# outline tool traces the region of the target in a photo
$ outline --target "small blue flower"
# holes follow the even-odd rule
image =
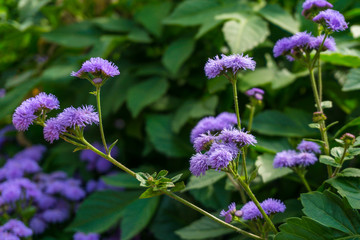
[[[326,27],[332,31],[336,31],[335,32],[339,31],[343,31],[348,28],[348,26],[343,15],[339,12],[335,10],[329,9],[326,10],[321,12],[313,18],[313,21],[319,23],[325,24]]]

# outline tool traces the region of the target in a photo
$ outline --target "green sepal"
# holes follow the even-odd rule
[[[168,172],[167,170],[162,170],[157,174],[156,178],[157,177],[158,180],[159,178],[167,176]]]
[[[73,151],[73,152],[77,152],[78,151],[88,149],[85,147],[76,147]]]
[[[149,198],[161,195],[164,194],[160,191],[155,191],[151,188],[148,188],[147,190],[140,195],[139,199]]]
[[[172,182],[178,182],[176,181],[180,180],[180,178],[181,178],[183,174],[181,174],[183,173],[179,174],[171,178]]]
[[[117,139],[110,145],[109,149],[109,153],[111,153],[112,148],[115,146],[118,141],[118,139]]]

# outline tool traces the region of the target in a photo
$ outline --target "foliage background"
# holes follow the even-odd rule
[[[265,89],[266,93],[262,109],[254,119],[253,132],[260,143],[251,151],[248,161],[249,167],[260,166],[259,175],[253,187],[260,201],[270,196],[289,201],[290,216],[302,216],[300,204],[296,199],[303,188],[296,178],[287,171],[275,171],[271,166],[275,152],[294,147],[304,137],[317,138],[317,131],[308,127],[314,107],[314,103],[307,71],[300,64],[287,62],[284,58],[274,59],[272,55],[272,47],[278,39],[304,30],[316,32],[315,25],[301,17],[301,1],[274,0],[270,1],[192,0],[181,1],[144,0],[0,0],[0,84],[8,92],[0,100],[0,119],[2,125],[10,124],[13,111],[24,99],[43,91],[58,95],[62,108],[96,102],[94,97],[88,93],[93,90],[86,81],[70,77],[70,73],[79,69],[82,62],[92,57],[101,57],[114,61],[122,74],[107,82],[102,92],[105,132],[110,143],[119,138],[120,160],[131,168],[152,171],[166,169],[173,173],[185,172],[184,180],[189,179],[188,160],[194,152],[189,142],[189,134],[192,128],[201,117],[218,114],[223,111],[233,111],[232,89],[225,78],[207,80],[202,69],[208,58],[223,53],[247,53],[258,63],[255,72],[246,72],[240,76],[239,87],[241,93],[254,86]],[[326,53],[322,56],[324,75],[324,100],[333,101],[333,108],[327,111],[328,123],[339,121],[330,131],[331,136],[337,136],[346,129],[339,129],[346,123],[352,121],[347,127],[355,134],[359,135],[360,111],[359,105],[360,73],[360,3],[355,0],[330,1],[335,9],[343,13],[350,26],[350,30],[334,34],[338,49],[335,53]],[[143,236],[159,239],[175,239],[208,238],[228,233],[203,219],[193,229],[183,228],[199,217],[195,212],[165,198],[142,203],[134,201],[131,210],[143,208],[151,209],[134,230],[130,211],[114,216],[111,221],[105,222],[99,217],[97,226],[90,229],[102,232],[123,218],[121,227],[130,231],[124,239],[129,239],[147,226]],[[221,174],[214,175],[198,180],[191,178],[184,196],[212,211],[217,211],[228,205],[231,200],[238,200],[239,196],[230,190],[234,190]],[[83,164],[78,159],[78,153],[72,153],[72,146],[59,142],[51,146],[43,165],[46,171],[65,170],[69,175],[80,174],[88,178],[98,177],[87,173]],[[43,139],[41,129],[34,126],[31,131],[16,136],[20,144],[37,143],[48,145]],[[325,168],[317,163],[308,174],[311,185],[318,186],[324,179]],[[245,123],[248,115],[246,95],[240,94],[239,100],[242,118]],[[92,141],[99,140],[99,134],[96,128],[87,129],[86,137]],[[131,180],[119,174],[126,188],[136,188]],[[78,219],[71,228],[91,230]],[[119,185],[120,179],[107,179]],[[112,197],[102,194],[105,202]],[[124,212],[121,207],[116,211]]]

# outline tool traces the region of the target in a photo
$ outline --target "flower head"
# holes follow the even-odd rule
[[[276,42],[274,47],[273,50],[274,57],[278,57],[282,55],[285,55],[289,53],[292,47],[291,40],[290,38],[283,38],[281,39],[280,39]]]
[[[260,218],[262,217],[261,213],[253,201],[250,201],[244,205],[241,209],[242,213],[243,213],[242,218],[245,220],[251,220],[256,219],[260,217]]]
[[[99,123],[99,117],[97,113],[92,105],[89,105],[85,106],[76,108],[72,107],[66,108],[63,112],[59,114],[57,118],[59,122],[61,122],[65,127],[74,128],[77,126],[81,128],[85,127],[86,125],[90,125],[94,123],[97,124]]]
[[[111,62],[107,60],[97,57],[95,58],[91,58],[91,59],[84,62],[80,70],[71,73],[71,76],[82,78],[86,78],[86,73],[90,73],[91,74],[96,78],[106,78],[113,77],[120,74],[118,67]]]
[[[12,219],[10,220],[2,226],[0,228],[0,232],[5,232],[13,234],[18,237],[28,237],[32,235],[32,230],[27,227],[26,227],[24,223],[20,221],[15,219]]]
[[[321,153],[320,146],[316,143],[308,141],[302,140],[302,142],[298,144],[297,149],[298,150],[302,152],[310,152],[319,154]]]
[[[319,14],[314,17],[313,20],[315,22],[321,23],[325,25],[326,27],[332,31],[343,31],[348,28],[348,26],[343,15],[339,12],[335,10],[329,9],[327,9],[327,10],[319,12]]]
[[[330,36],[328,36],[325,40],[325,41],[321,50],[322,51],[327,51],[327,50],[331,51],[335,51],[336,49],[336,44],[334,38]],[[312,37],[311,41],[309,43],[309,48],[312,49],[318,50],[320,47],[324,39],[324,35],[323,35],[316,37]]]
[[[29,225],[31,229],[32,229],[35,234],[40,234],[44,232],[47,227],[47,223],[40,217],[38,216],[31,218]]]
[[[198,154],[193,155],[190,160],[190,170],[192,174],[196,176],[205,175],[205,173],[208,168],[207,162],[208,156],[204,154],[200,153],[196,153]]]
[[[219,133],[218,139],[221,140],[226,143],[231,143],[229,142],[237,143],[238,147],[240,148],[244,146],[253,145],[257,143],[257,142],[254,136],[253,135],[246,132],[240,131],[238,129],[232,128],[228,128],[230,129],[223,129],[220,134]]]
[[[200,134],[200,136],[196,138],[195,137],[194,144],[194,149],[198,152],[205,151],[203,150],[209,149],[212,143],[215,139],[215,136],[211,135],[211,133],[209,132],[206,134]]]
[[[302,166],[307,166],[312,165],[318,160],[314,153],[304,152],[300,152],[302,153],[298,153],[295,158],[295,165]]]
[[[262,100],[263,98],[264,92],[265,94],[264,90],[257,88],[254,88],[247,90],[245,93],[247,96],[252,97],[258,100]]]
[[[302,7],[303,7],[302,15],[306,18],[311,19],[313,14],[326,9],[334,7],[333,6],[333,5],[325,0],[307,0],[303,3]]]
[[[273,166],[275,168],[288,167],[292,167],[296,165],[295,161],[297,154],[294,150],[284,150],[286,151],[279,152],[276,154],[274,159]]]
[[[228,206],[228,210],[227,211],[223,210],[220,212],[220,216],[223,217],[225,217],[225,222],[230,223],[232,221],[233,215],[234,215],[236,211],[236,207],[235,202],[233,202]]]
[[[230,144],[223,144],[213,143],[208,153],[209,156],[208,161],[208,165],[212,168],[218,170],[220,170],[227,167],[230,161],[232,161],[237,155],[239,151],[239,150],[236,145]]]
[[[264,210],[267,215],[274,214],[272,213],[284,212],[286,208],[285,204],[279,200],[271,198],[269,198],[265,200],[261,203],[261,206]]]
[[[44,139],[49,142],[52,143],[53,143],[54,140],[58,140],[61,134],[62,134],[66,132],[66,127],[61,120],[60,122],[58,118],[51,118],[47,120],[43,129]]]
[[[81,232],[77,232],[73,237],[74,240],[99,240],[100,238],[100,236],[99,235],[95,233],[91,233],[87,234]]]

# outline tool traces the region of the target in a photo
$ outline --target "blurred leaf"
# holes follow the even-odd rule
[[[96,18],[91,21],[97,26],[103,30],[107,31],[116,32],[130,32],[134,27],[135,29],[136,25],[132,20],[121,18],[114,18],[103,17],[99,18]]]
[[[215,113],[215,109],[217,106],[218,102],[218,98],[215,94],[214,96],[207,97],[203,99],[199,100],[190,99],[186,101],[179,107],[174,116],[172,123],[172,128],[175,132],[179,132],[179,131],[184,124],[191,118],[198,118],[209,115],[214,115]]]
[[[261,176],[264,183],[268,182],[273,180],[284,176],[290,173],[292,173],[292,170],[288,168],[274,168],[273,165],[274,155],[265,153],[265,154],[258,156],[255,165],[259,168],[258,172],[260,176]]]
[[[218,15],[218,19],[233,19],[228,21],[224,23],[223,29],[224,37],[231,49],[232,53],[242,53],[251,50],[258,45],[264,41],[269,34],[267,23],[259,17],[255,15],[231,14]]]
[[[135,85],[130,88],[127,95],[127,105],[132,114],[133,117],[137,117],[141,110],[147,106],[153,103],[160,98],[165,94],[169,86],[166,78],[154,77],[149,79]]]
[[[139,22],[150,32],[155,35],[155,36],[160,37],[162,33],[162,21],[168,14],[171,8],[171,3],[169,2],[161,2],[157,3],[151,3],[146,5],[136,12],[134,18]]]
[[[288,218],[293,217],[299,217],[303,216],[303,214],[301,210],[302,206],[300,200],[298,199],[288,199],[290,200],[285,200],[284,203],[286,207],[285,212],[280,212],[275,214],[272,219],[273,223],[276,224],[285,222]]]
[[[140,196],[138,191],[127,191],[123,192],[113,191],[102,191],[100,192],[96,192],[88,197],[79,207],[76,213],[76,216],[72,223],[68,226],[68,230],[85,232],[86,233],[93,232],[97,233],[101,233],[107,230],[119,221],[122,216],[124,212],[124,208]]]
[[[68,83],[75,78],[71,77],[70,74],[77,66],[74,64],[58,64],[45,69],[40,78],[43,83],[53,83],[64,84]]]
[[[160,191],[155,191],[151,188],[149,188],[143,192],[140,196],[139,199],[144,199],[151,198],[162,195],[163,193]]]
[[[227,79],[223,76],[221,76],[207,80],[206,85],[207,83],[207,88],[210,94],[216,93],[216,92],[225,90],[229,83],[229,80]]]
[[[166,50],[163,56],[162,61],[164,65],[171,73],[175,75],[184,62],[189,58],[192,53],[194,49],[195,42],[192,38],[184,37],[186,38],[181,38],[171,43]]]
[[[148,43],[152,42],[152,40],[146,31],[140,28],[134,26],[127,36],[130,41],[137,43]]]
[[[347,77],[346,81],[343,86],[342,90],[344,91],[348,91],[359,90],[360,88],[360,68],[355,68],[357,69],[351,69],[348,74]]]
[[[29,20],[27,19],[35,16],[34,15],[38,13],[43,6],[44,6],[51,1],[49,0],[19,0],[18,3],[18,8],[20,20],[21,21]]]
[[[213,19],[209,19],[209,21],[202,24],[197,33],[195,37],[195,39],[199,39],[200,38],[208,32],[213,29],[219,25],[223,22],[223,20]]]
[[[330,156],[325,155],[321,155],[319,159],[320,162],[326,165],[332,166],[335,167],[341,167],[341,165],[335,161],[335,159]]]
[[[337,137],[348,128],[351,127],[360,125],[360,117],[356,117],[358,118],[353,119],[338,130],[334,136],[335,137]]]
[[[281,151],[290,149],[292,147],[289,143],[288,139],[287,138],[277,137],[269,137],[263,136],[259,135],[261,136],[256,136],[256,139],[258,143],[254,146],[250,147],[258,151],[263,152],[265,152],[275,154]]]
[[[135,201],[129,205],[125,208],[123,214],[123,218],[120,225],[121,231],[121,239],[125,240],[129,240],[137,234],[144,228],[148,225],[156,210],[159,202],[159,196],[154,198],[144,199],[139,199]]]
[[[358,177],[338,177],[334,178],[329,178],[326,182],[330,184],[335,188],[336,188],[339,194],[347,199],[352,208],[359,209],[360,209],[360,178]]]
[[[227,175],[223,172],[221,172],[210,169],[211,170],[206,171],[206,174],[203,176],[197,177],[193,175],[191,176],[189,181],[185,189],[185,191],[193,189],[198,189],[206,187],[213,184],[226,176]]]
[[[239,89],[243,92],[251,88],[265,85],[269,83],[274,79],[276,72],[274,69],[267,68],[263,67],[264,68],[259,68],[252,72],[248,72],[242,76],[240,78],[239,85]]]
[[[353,49],[339,49],[338,51],[334,52],[325,52],[320,55],[321,57],[321,61],[326,62],[328,62],[332,64],[337,65],[349,67],[360,67],[360,51]]]
[[[30,71],[25,71],[21,73],[15,75],[7,79],[6,78],[5,88],[11,88],[19,85],[27,81],[28,81],[35,72],[35,70],[28,70]]]
[[[168,115],[148,115],[146,122],[146,131],[149,136],[150,140],[154,146],[156,150],[163,153],[168,156],[175,157],[187,157],[191,154],[192,150],[191,146],[179,139],[176,135],[172,133],[171,126],[172,118]]]
[[[303,212],[309,217],[327,227],[331,227],[346,233],[352,235],[360,233],[360,216],[358,212],[350,207],[345,201],[341,199],[336,195],[327,191],[323,193],[315,192],[301,194],[301,201],[304,207]]]
[[[337,174],[337,176],[346,177],[360,177],[360,169],[356,168],[347,168],[341,171],[341,172]]]
[[[267,4],[266,6],[259,11],[260,15],[261,15],[266,19],[275,25],[289,32],[294,34],[300,31],[300,25],[291,15],[291,14],[286,11],[278,5],[276,4]]]
[[[101,179],[108,185],[116,187],[133,188],[140,188],[140,185],[138,180],[130,175],[126,173],[119,173],[115,175],[111,175],[103,176]]]
[[[271,83],[272,89],[280,89],[285,87],[289,85],[295,81],[297,77],[295,74],[293,74],[286,69],[282,69],[282,70],[276,72],[274,78],[274,79]]]
[[[83,22],[76,23],[69,25],[60,27],[50,32],[46,33],[42,35],[47,41],[59,44],[66,47],[79,48],[88,47],[94,45],[97,41],[101,33],[95,29],[91,23],[86,21],[81,21]]]
[[[180,229],[175,232],[178,235],[183,239],[209,239],[227,234],[232,232],[234,231],[228,228],[227,228],[212,220],[207,217],[202,217],[201,219],[196,221],[185,227]]]

